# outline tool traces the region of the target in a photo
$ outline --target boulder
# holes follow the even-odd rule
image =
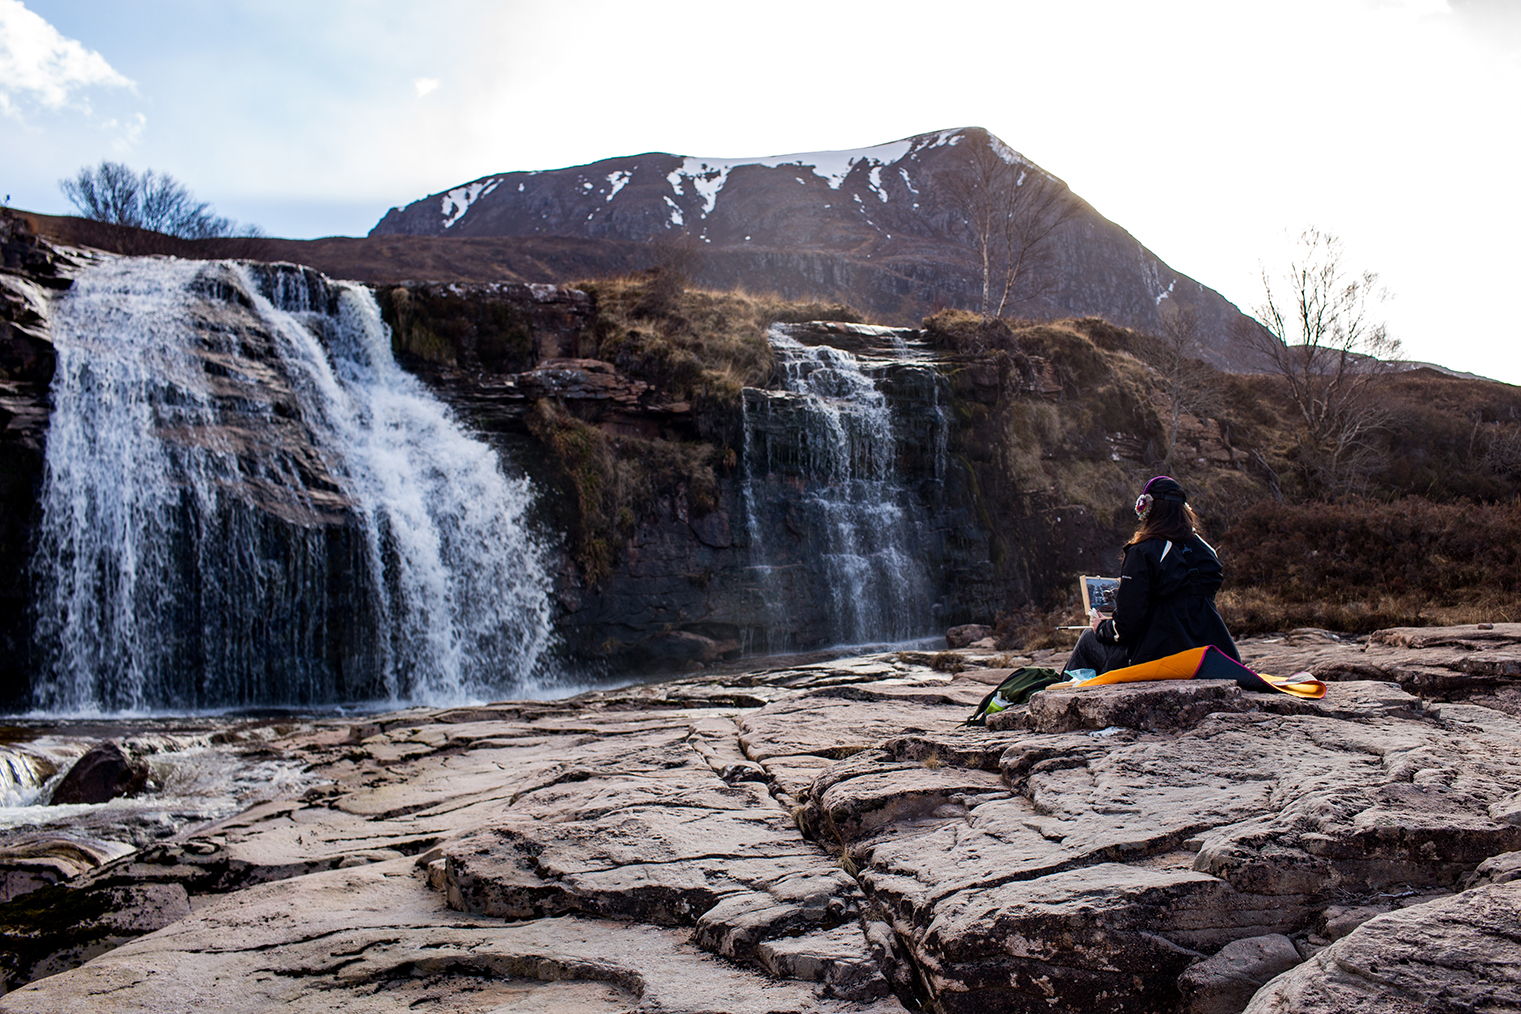
[[[102,803],[121,796],[137,795],[147,788],[150,774],[148,764],[140,758],[130,755],[114,742],[107,740],[94,746],[76,761],[53,791],[52,805]]]
[[[1354,1012],[1476,1011],[1492,1012],[1521,1010],[1521,978],[1516,975],[1516,931],[1521,922],[1521,883],[1513,881],[1474,888],[1458,895],[1378,916],[1319,952],[1298,967],[1266,984],[1245,1008],[1246,1014],[1348,1014]]]
[[[948,629],[946,633],[946,641],[949,649],[958,649],[968,647],[975,642],[988,637],[992,634],[992,628],[983,624],[965,624]]]
[[[1268,980],[1300,963],[1301,958],[1292,941],[1282,934],[1270,934],[1231,942],[1214,955],[1187,968],[1180,978],[1185,1014],[1240,1014],[1254,995]]]

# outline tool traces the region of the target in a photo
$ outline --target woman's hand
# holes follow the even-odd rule
[[[1103,617],[1101,613],[1095,608],[1090,608],[1090,629],[1096,633],[1102,621]]]

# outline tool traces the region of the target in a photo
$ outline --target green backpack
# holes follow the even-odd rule
[[[964,722],[962,726],[985,726],[987,716],[1025,702],[1036,692],[1048,686],[1066,681],[1066,674],[1054,668],[1026,666],[1015,670],[981,701],[976,712]]]

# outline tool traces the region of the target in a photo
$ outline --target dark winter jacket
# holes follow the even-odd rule
[[[1213,645],[1238,662],[1240,655],[1214,604],[1215,595],[1222,582],[1223,570],[1213,549],[1197,535],[1182,540],[1150,539],[1127,547],[1113,617],[1102,622],[1096,632],[1100,641],[1125,645],[1130,666],[1150,661],[1192,648]]]

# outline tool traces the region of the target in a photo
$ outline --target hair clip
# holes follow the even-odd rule
[[[1143,521],[1148,517],[1153,501],[1153,497],[1148,493],[1142,493],[1135,502],[1134,509],[1138,520]]]

